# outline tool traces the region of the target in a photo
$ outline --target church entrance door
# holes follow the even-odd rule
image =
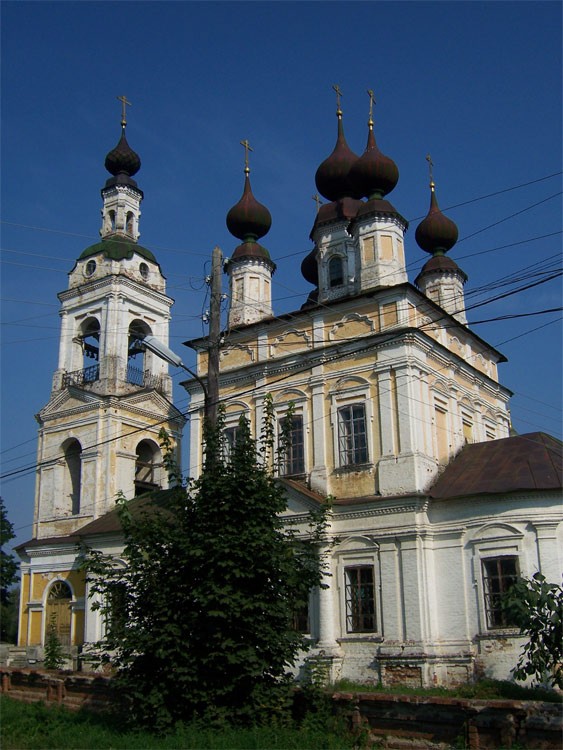
[[[62,646],[70,646],[71,624],[71,609],[72,593],[70,587],[64,581],[56,581],[52,586],[48,594],[45,625],[45,638],[46,638],[49,626],[54,624],[57,637]]]

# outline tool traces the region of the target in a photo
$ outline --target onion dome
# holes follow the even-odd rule
[[[125,126],[123,123],[121,137],[116,147],[109,152],[105,159],[105,168],[115,177],[121,174],[131,177],[137,173],[141,166],[141,160],[137,153],[132,150],[127,141],[125,134]]]
[[[266,249],[256,241],[266,235],[271,226],[271,215],[267,207],[257,201],[252,192],[249,175],[250,171],[248,164],[248,151],[251,150],[248,142],[244,141],[240,143],[245,147],[246,152],[245,165],[245,180],[243,193],[239,201],[229,211],[226,218],[227,228],[232,235],[244,241],[235,250],[231,258],[231,262],[246,260],[258,260],[270,267],[272,273],[276,270],[276,266]]]
[[[307,281],[316,287],[318,284],[318,275],[317,252],[316,246],[303,260],[301,266],[301,272],[306,281]]]
[[[338,126],[338,132],[336,144],[330,156],[321,163],[315,174],[315,181],[317,189],[321,195],[330,201],[336,201],[345,197],[361,197],[353,189],[349,179],[349,173],[358,156],[351,151],[345,139],[342,118],[342,112],[338,106],[337,110]]]
[[[250,183],[248,168],[245,168],[245,182],[242,196],[238,203],[229,210],[226,220],[228,230],[234,236],[245,241],[255,241],[267,234],[271,226],[271,215],[268,209],[254,198]]]
[[[431,200],[429,212],[425,218],[418,226],[415,233],[415,239],[420,248],[432,254],[444,254],[454,246],[458,238],[458,229],[456,224],[442,213],[439,208],[435,192],[435,187],[433,182],[431,182]]]
[[[370,199],[381,199],[395,188],[399,178],[399,171],[394,161],[382,153],[377,146],[373,130],[373,121],[370,116],[368,124],[369,128],[367,144],[365,151],[357,160],[350,169],[349,178],[356,195]]]

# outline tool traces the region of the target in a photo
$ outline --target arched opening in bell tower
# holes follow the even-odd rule
[[[150,440],[145,439],[140,442],[136,449],[135,476],[135,496],[160,488],[160,473],[162,466],[162,456],[161,451],[158,445]]]
[[[82,447],[80,443],[77,439],[72,438],[63,443],[65,469],[64,484],[64,490],[63,494],[68,503],[67,508],[73,516],[80,513],[81,509],[81,489],[82,469],[81,465],[82,461]]]
[[[145,386],[145,373],[148,364],[147,360],[148,356],[142,344],[144,337],[151,334],[151,330],[149,326],[141,320],[138,319],[131,322],[129,327],[127,361],[127,382],[134,385]]]

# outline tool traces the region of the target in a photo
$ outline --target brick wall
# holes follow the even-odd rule
[[[410,748],[441,749],[453,745],[474,750],[496,750],[516,746],[533,750],[560,750],[563,727],[562,704],[531,701],[517,701],[499,700],[493,701],[367,693],[334,693],[333,698],[335,710],[347,718],[353,732],[369,736],[371,747],[388,750]],[[94,674],[69,673],[0,667],[1,693],[25,702],[43,701],[47,704],[61,705],[73,710],[83,707],[100,711],[106,710],[111,702],[111,677]]]

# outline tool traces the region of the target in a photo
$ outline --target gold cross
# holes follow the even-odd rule
[[[250,170],[249,167],[249,151],[253,151],[253,149],[251,148],[247,139],[244,140],[239,143],[245,148],[245,173],[248,174]]]
[[[432,168],[434,165],[430,154],[428,153],[425,157],[429,165],[430,182],[430,186],[434,188],[433,175]]]
[[[320,205],[322,204],[322,202],[317,192],[316,194],[312,196],[312,199],[315,200],[317,208],[317,215],[320,209]]]
[[[337,112],[341,111],[340,110],[340,98],[342,95],[342,93],[338,84],[334,84],[332,87],[335,92],[336,92],[337,102]]]
[[[369,123],[373,125],[373,106],[375,102],[374,93],[371,89],[367,91],[370,99],[369,119]]]
[[[121,122],[122,126],[126,126],[126,105],[132,106],[130,101],[128,101],[124,95],[120,96],[115,97],[120,101],[122,102],[122,118]]]

